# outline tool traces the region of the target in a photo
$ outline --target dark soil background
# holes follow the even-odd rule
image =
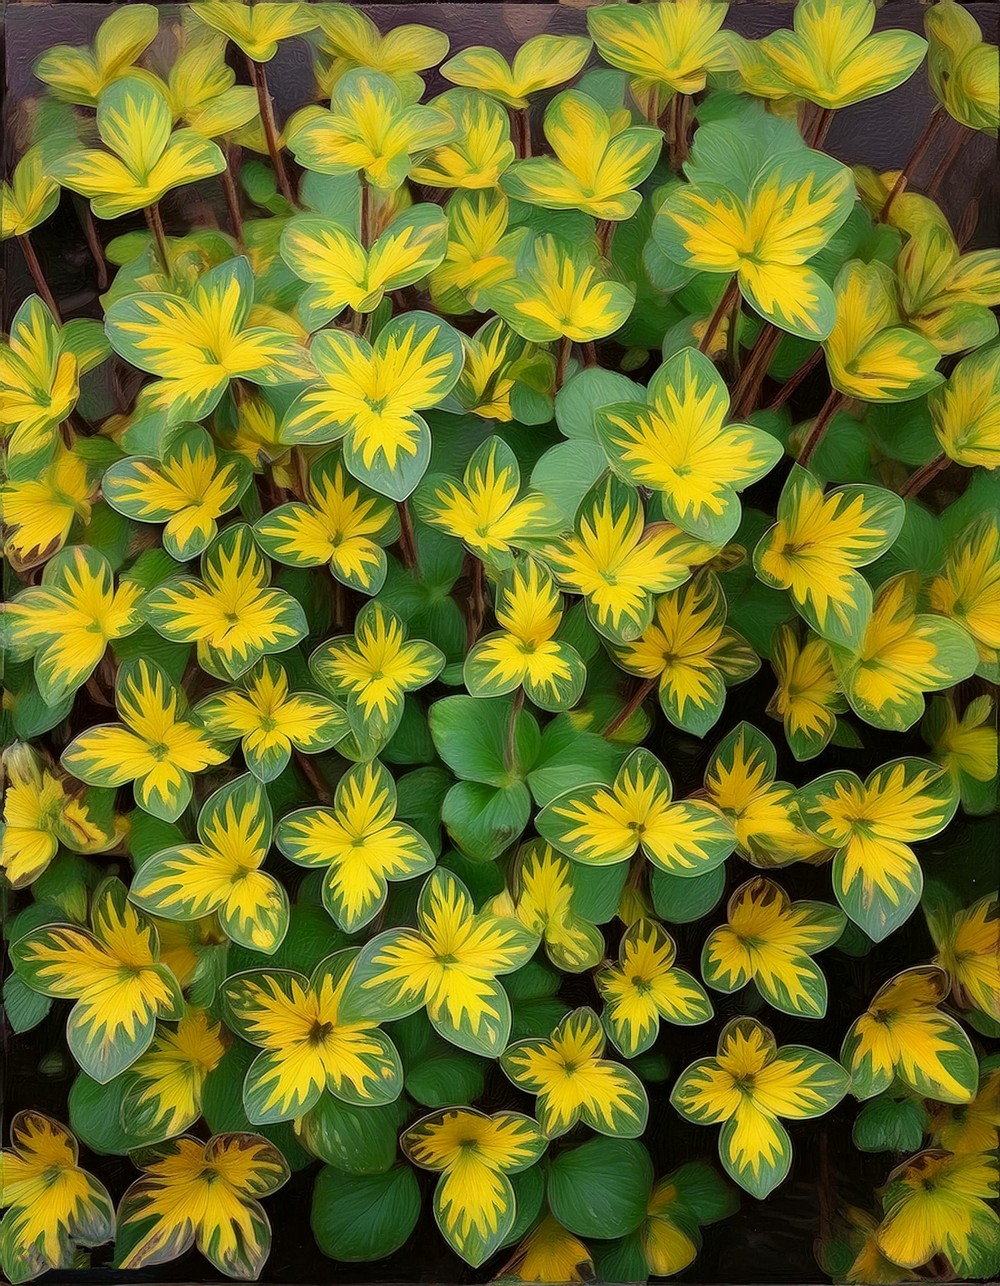
[[[836,1206],[872,1207],[873,1193],[899,1158],[855,1152],[849,1133],[860,1106],[849,1097],[835,1112],[816,1121],[791,1123],[795,1157],[790,1178],[763,1204],[744,1194],[738,1215],[705,1231],[705,1247],[694,1265],[676,1280],[719,1286],[731,1283],[802,1283],[824,1280],[812,1253],[829,1193]],[[775,1030],[779,1043],[805,1043],[837,1056],[845,1032],[881,984],[902,967],[928,960],[934,950],[919,912],[887,941],[858,959],[835,947],[820,958],[830,985],[830,1011],[823,1021],[796,1020],[768,1009],[752,987],[733,998],[712,993],[717,1016],[710,1026],[687,1030],[663,1024],[658,1047],[670,1061],[670,1078],[649,1088],[651,1111],[644,1142],[660,1175],[691,1159],[714,1159],[718,1130],[687,1125],[668,1104],[669,1089],[690,1059],[713,1053],[717,1031],[737,1013],[754,1013]],[[320,1255],[306,1224],[316,1166],[310,1166],[266,1203],[275,1236],[263,1279],[274,1286],[310,1283],[480,1282],[489,1280],[506,1260],[504,1251],[477,1272],[450,1253],[433,1225],[429,1200],[434,1176],[420,1175],[427,1197],[422,1225],[398,1254],[374,1264],[338,1265]],[[767,671],[730,693],[724,718],[703,744],[658,721],[648,744],[670,770],[680,795],[698,787],[712,747],[743,717],[765,730],[779,748],[779,776],[799,784],[833,768],[848,767],[863,775],[889,758],[926,750],[916,730],[900,738],[864,729],[865,751],[829,750],[810,765],[797,765],[786,750],[780,726],[765,715],[774,677]],[[451,35],[452,51],[483,42],[507,52],[540,31],[567,33],[585,30],[585,13],[575,6],[540,3],[413,4],[401,2],[364,7],[384,31],[404,21],[437,25]],[[30,70],[40,51],[55,43],[88,43],[111,7],[100,3],[28,4],[6,5],[5,163],[17,154],[20,110],[40,89]],[[925,124],[934,102],[922,70],[893,94],[837,113],[825,147],[842,161],[886,168],[901,166]],[[13,1038],[5,1023],[0,1033],[4,1125],[18,1109],[32,1106],[66,1119],[66,1097],[75,1069],[64,1044],[65,1005],[55,1005],[56,1012],[34,1031]],[[100,315],[97,284],[73,197],[65,192],[58,213],[32,237],[56,295],[68,315]],[[1000,170],[995,142],[980,136],[961,152],[941,199],[953,223],[978,227],[969,248],[1000,244]],[[969,901],[1000,887],[1000,827],[996,818],[970,819],[960,814],[943,836],[918,847],[926,878],[965,866],[981,872]],[[51,1283],[214,1282],[224,1280],[194,1252],[173,1264],[139,1273],[114,1273],[104,1265],[85,1272],[50,1274]],[[268,69],[280,119],[312,96],[306,45],[290,40]],[[755,38],[790,21],[788,3],[734,2],[727,25]],[[209,184],[163,203],[167,230],[180,232],[194,218],[208,222],[222,195]],[[15,245],[4,243],[3,327],[32,287]],[[792,897],[832,899],[829,869],[793,866],[777,877]],[[695,971],[707,929],[722,919],[721,905],[704,921],[669,928],[678,943],[680,962]],[[127,1158],[83,1156],[117,1200],[136,1174]],[[488,1081],[484,1109],[516,1108],[531,1113],[534,1100],[520,1094],[495,1067]],[[920,29],[923,6],[910,0],[887,0],[876,25]],[[773,510],[784,470],[746,493],[747,505]],[[1000,27],[1000,4],[976,2],[967,6],[994,42]],[[563,991],[570,1004],[596,1002],[589,979],[566,978]],[[730,890],[749,878],[752,869],[735,857],[728,863]],[[803,417],[814,412],[821,390],[805,385],[799,407]],[[925,162],[929,175],[949,142],[946,130]],[[303,872],[285,863],[276,872],[293,888]],[[553,1145],[552,1153],[590,1136],[582,1129]],[[178,13],[176,6],[160,6],[164,22]],[[431,75],[428,91],[439,92],[446,85]],[[94,1258],[107,1264],[110,1248],[100,1248]]]

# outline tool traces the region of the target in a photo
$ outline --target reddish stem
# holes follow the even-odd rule
[[[899,490],[899,495],[904,499],[917,495],[922,491],[942,472],[952,463],[947,455],[941,454],[911,475]]]
[[[936,169],[928,185],[926,192],[927,197],[934,197],[964,146],[968,132],[965,127],[960,125],[958,130]]]
[[[415,568],[417,564],[417,556],[415,535],[407,500],[397,502],[397,507],[400,523],[400,550],[404,564],[408,568]]]
[[[50,311],[57,324],[61,324],[62,320],[61,314],[52,292],[49,286],[33,246],[27,233],[16,236],[38,293]]]
[[[165,231],[157,204],[156,203],[144,208],[144,214],[156,248],[156,252],[163,272],[166,276],[170,277],[170,269]]]
[[[264,64],[258,64],[248,57],[247,62],[250,79],[257,95],[262,125],[270,158],[274,169],[277,183],[282,194],[291,206],[296,204],[278,140],[279,133],[277,127]]]
[[[781,388],[768,407],[769,410],[777,410],[784,406],[795,392],[816,367],[823,357],[823,350],[820,346],[811,355],[792,375]]]
[[[945,114],[939,104],[933,111],[922,134],[898,176],[883,205],[879,217],[881,221],[885,221],[895,198],[908,186],[945,119]]]
[[[656,677],[645,680],[637,687],[628,701],[604,728],[602,735],[606,737],[611,737],[623,726],[624,726],[653,690],[657,682]]]
[[[705,354],[709,353],[716,334],[723,319],[731,310],[740,299],[740,290],[738,278],[734,275],[730,280],[708,320],[705,332],[699,344],[699,351]]]
[[[798,463],[804,468],[808,466],[822,440],[831,421],[846,401],[846,397],[838,389],[832,389],[815,419],[798,457]]]

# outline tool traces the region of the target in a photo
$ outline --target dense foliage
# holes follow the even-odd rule
[[[996,1142],[1000,1116],[1000,909],[995,891],[996,685],[1000,678],[1000,250],[971,248],[975,217],[951,226],[934,199],[962,145],[1000,125],[997,51],[955,0],[925,9],[925,37],[876,22],[871,0],[799,0],[791,28],[752,41],[723,29],[727,4],[706,0],[589,7],[585,35],[535,35],[508,58],[413,24],[383,34],[350,5],[200,1],[175,26],[141,3],[115,9],[89,47],[49,47],[34,67],[40,91],[13,122],[19,158],[2,191],[2,231],[35,279],[1,346],[4,693],[6,1015],[23,1068],[74,1069],[58,1113],[26,1070],[0,1171],[0,1264],[11,1282],[88,1264],[147,1270],[197,1250],[223,1275],[256,1278],[269,1256],[271,1195],[294,1174],[308,1176],[317,1251],[343,1264],[376,1261],[440,1237],[476,1281],[646,1280],[694,1265],[705,1227],[755,1205],[764,1237],[779,1185],[807,1182],[821,1269],[848,1283],[994,1277],[1000,1269]],[[821,150],[838,111],[900,87],[924,66],[937,106],[904,170],[879,174]],[[93,253],[101,313],[77,317],[46,276],[61,251],[45,230],[76,210]],[[280,120],[266,69],[287,40],[312,54],[311,102]]]

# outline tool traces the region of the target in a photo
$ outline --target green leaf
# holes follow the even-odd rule
[[[384,1258],[402,1247],[416,1226],[421,1210],[420,1191],[413,1169],[400,1163],[387,1171],[371,1175],[348,1174],[327,1165],[320,1171],[314,1187],[311,1215],[311,1227],[320,1251],[331,1259],[348,1263],[365,1262]]]
[[[653,1181],[653,1165],[646,1147],[633,1140],[596,1138],[556,1157],[549,1172],[547,1195],[552,1215],[570,1231],[584,1237],[607,1238],[625,1236],[639,1226],[646,1215],[647,1204]]]

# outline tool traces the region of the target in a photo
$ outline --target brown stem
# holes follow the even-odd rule
[[[478,639],[486,613],[486,595],[484,566],[481,560],[471,554],[471,583],[468,603],[467,624],[467,647],[471,648]]]
[[[617,224],[611,220],[598,220],[596,228],[596,237],[601,256],[608,258]]]
[[[899,490],[899,495],[903,498],[907,498],[917,495],[923,490],[942,472],[952,463],[947,455],[941,454],[911,475]]]
[[[560,390],[564,384],[573,342],[564,335],[560,340],[557,355],[555,378],[555,387],[556,391]]]
[[[708,320],[705,332],[699,344],[699,351],[705,354],[709,354],[714,338],[723,319],[732,309],[740,298],[740,290],[738,277],[734,275],[730,280]]]
[[[296,204],[278,140],[278,132],[264,64],[258,64],[247,56],[247,63],[251,82],[256,90],[262,125],[270,158],[274,169],[277,183],[282,195],[292,206]]]
[[[227,164],[220,177],[227,208],[228,219],[231,230],[242,248],[243,242],[243,225],[239,193],[232,170],[233,157],[231,152],[227,149],[226,156]]]
[[[834,417],[846,401],[846,396],[836,389],[832,389],[813,422],[809,433],[798,456],[798,464],[804,468],[808,466]]]
[[[680,170],[688,158],[690,149],[689,144],[690,112],[691,99],[688,94],[677,92],[674,97],[672,120],[673,132],[672,145],[672,158],[675,169]]]
[[[653,690],[657,682],[656,677],[645,680],[637,687],[628,701],[603,729],[602,736],[607,737],[613,736],[631,717]]]
[[[732,378],[737,381],[740,373],[740,349],[739,342],[740,320],[742,305],[742,297],[738,290],[729,315],[727,335],[727,364]]]
[[[516,110],[515,116],[518,134],[517,145],[521,159],[532,157],[530,110],[527,106]]]
[[[371,241],[371,225],[372,219],[370,186],[363,174],[359,175],[360,189],[359,235],[362,244],[366,249],[370,247]]]
[[[313,790],[317,800],[324,804],[332,804],[333,795],[319,774],[317,767],[306,753],[296,747],[292,750],[297,765]]]
[[[409,509],[406,499],[396,503],[400,522],[400,533],[399,544],[404,565],[408,568],[415,568],[417,564],[417,556],[415,534]]]
[[[82,223],[87,243],[93,259],[97,275],[97,289],[102,292],[107,290],[110,278],[102,244],[90,205],[87,201],[83,206]]]
[[[598,365],[598,359],[595,341],[585,341],[582,346],[585,366],[592,368]]]
[[[967,129],[960,125],[958,130],[936,169],[926,189],[926,195],[933,198],[938,191],[941,184],[951,169],[966,141],[968,133]]]
[[[309,475],[308,463],[302,446],[297,445],[292,447],[292,455],[299,492],[302,500],[308,503],[310,494]]]
[[[516,761],[516,733],[518,717],[524,705],[525,695],[523,687],[519,687],[515,694],[510,717],[508,723],[505,750],[505,765],[509,772],[514,768]]]
[[[61,324],[62,318],[57,304],[48,283],[27,232],[16,236],[38,293],[50,311],[56,323]]]
[[[946,115],[938,104],[934,109],[922,133],[888,195],[882,207],[879,217],[881,221],[885,221],[895,198],[906,188],[916,172],[922,160],[944,121]]]
[[[148,227],[151,233],[163,273],[169,277],[170,271],[168,252],[165,232],[157,203],[144,208],[144,213]]]
[[[813,149],[821,148],[825,141],[834,117],[834,110],[829,108],[823,108],[816,116],[809,141],[809,147]]]
[[[777,410],[784,406],[793,394],[817,366],[823,357],[823,347],[817,347],[807,360],[792,375],[781,388],[768,407],[769,410]]]
[[[732,395],[733,414],[737,416],[745,415],[754,408],[762,385],[784,332],[770,323],[765,323],[749,353]]]

